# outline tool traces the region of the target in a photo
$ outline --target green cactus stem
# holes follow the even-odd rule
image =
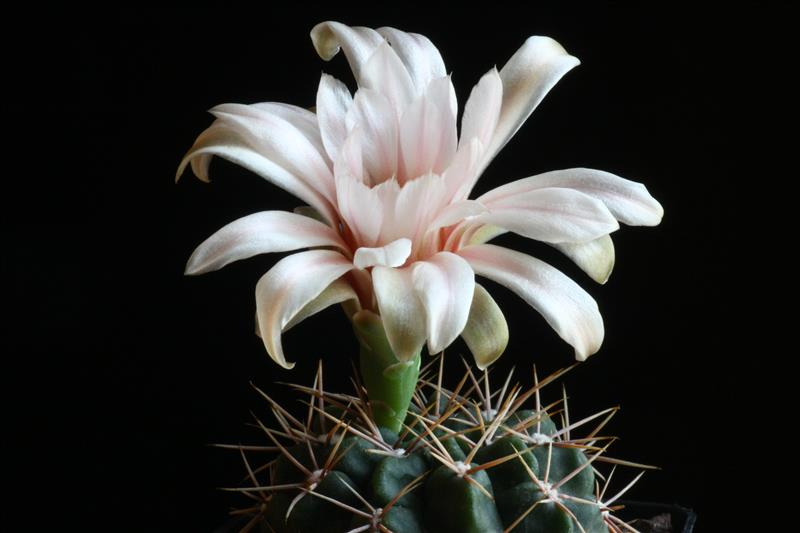
[[[649,467],[604,456],[613,438],[599,434],[617,410],[613,407],[579,420],[570,420],[566,394],[550,405],[541,404],[539,389],[556,378],[550,376],[540,383],[534,370],[534,386],[526,390],[512,383],[510,374],[500,389],[492,392],[487,371],[480,380],[470,369],[455,389],[448,389],[434,371],[441,358],[420,371],[425,377],[416,384],[410,409],[404,396],[391,398],[394,408],[372,412],[363,394],[363,383],[357,383],[357,395],[331,393],[323,390],[321,366],[313,387],[293,386],[309,397],[307,414],[298,418],[261,391],[281,427],[273,430],[256,420],[269,439],[268,446],[227,446],[241,452],[251,486],[232,489],[248,496],[246,507],[235,512],[247,520],[244,531],[288,533],[621,533],[636,531],[613,514],[615,503],[635,482],[640,475],[621,490],[607,490],[614,470],[602,477],[596,475],[603,463],[644,469]],[[358,325],[369,349],[370,362],[375,360],[373,347],[388,349],[381,327],[373,321]],[[377,413],[395,426],[401,409],[408,411],[401,429],[395,431],[374,420]],[[418,365],[408,365],[417,376]],[[379,387],[393,387],[379,380]],[[254,458],[267,463],[250,464]],[[266,451],[277,454],[263,458]]]
[[[360,344],[360,369],[368,392],[370,405],[375,422],[380,426],[399,432],[405,419],[417,382],[419,374],[421,358],[419,353],[407,361],[400,361],[394,353],[387,338],[382,322],[378,316],[368,311],[360,311],[353,318],[353,325]]]

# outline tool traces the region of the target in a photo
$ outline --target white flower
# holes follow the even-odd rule
[[[282,259],[260,279],[256,288],[258,328],[270,357],[290,369],[281,347],[281,333],[303,319],[335,303],[347,303],[346,310],[368,309],[380,315],[392,350],[401,361],[414,357],[426,342],[430,353],[440,352],[461,334],[482,369],[502,354],[508,339],[507,323],[493,298],[474,280],[476,273],[509,288],[537,310],[582,360],[599,349],[605,330],[595,301],[571,279],[539,259],[485,242],[507,231],[551,244],[573,260],[596,281],[604,283],[614,264],[614,249],[609,235],[622,224],[657,225],[664,211],[642,185],[602,171],[580,168],[550,172],[508,183],[472,200],[468,197],[481,173],[561,77],[580,62],[548,37],[530,37],[501,70],[490,69],[475,86],[463,110],[460,137],[456,128],[457,101],[440,54],[426,37],[389,28],[373,29],[326,22],[313,28],[311,36],[319,56],[328,61],[343,48],[359,86],[354,96],[335,78],[322,74],[314,112],[282,103],[224,104],[210,110],[217,120],[200,135],[178,169],[179,177],[189,162],[198,178],[207,182],[211,156],[219,156],[241,165],[301,199],[309,205],[295,212],[271,211],[249,215],[222,228],[198,247],[187,264],[187,274],[204,273],[257,254],[307,249]]]

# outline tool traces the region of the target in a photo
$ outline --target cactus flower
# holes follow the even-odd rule
[[[267,211],[246,216],[220,229],[197,248],[185,268],[188,274],[205,273],[258,254],[301,250],[278,261],[256,284],[257,329],[271,358],[288,369],[280,334],[307,317],[339,302],[352,317],[369,315],[384,328],[389,347],[400,362],[410,361],[427,345],[429,353],[439,353],[461,335],[482,369],[498,358],[506,347],[509,333],[502,312],[488,292],[474,280],[477,274],[507,287],[538,311],[581,361],[599,349],[605,333],[596,302],[576,282],[542,260],[487,242],[506,231],[544,242],[562,251],[593,279],[603,284],[613,268],[614,250],[610,236],[621,224],[657,225],[664,211],[643,185],[603,171],[581,168],[553,171],[507,183],[475,198],[471,193],[478,178],[559,79],[580,62],[548,37],[530,37],[500,70],[492,68],[477,82],[462,109],[460,132],[457,127],[458,107],[453,86],[438,49],[424,36],[391,28],[372,29],[325,21],[310,32],[315,49],[327,61],[343,49],[358,84],[353,95],[341,81],[322,73],[314,110],[281,103],[223,104],[210,110],[217,120],[197,138],[178,169],[179,177],[189,163],[198,178],[208,182],[209,164],[214,155],[239,164],[299,198],[305,205],[293,211]]]

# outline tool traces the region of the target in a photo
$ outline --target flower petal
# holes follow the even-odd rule
[[[440,252],[423,261],[419,261],[413,264],[411,269],[414,288],[425,310],[429,354],[437,354],[449,345],[461,334],[467,322],[475,284],[473,270],[463,258],[449,252]]]
[[[360,142],[361,132],[357,127],[351,133],[340,150],[339,157],[335,163],[335,177],[337,196],[337,206],[340,214],[360,246],[374,246],[378,238],[384,216],[381,203],[377,199],[377,193],[362,182],[363,167]]]
[[[316,220],[326,225],[328,225],[325,219],[320,214],[317,210],[310,206],[304,205],[293,208],[294,213],[302,216]]]
[[[500,71],[499,75],[503,83],[503,101],[499,119],[492,142],[488,146],[486,165],[495,156],[518,130],[549,91],[563,75],[580,63],[578,59],[569,55],[559,43],[548,37],[534,36],[527,39],[521,48],[514,54]]]
[[[372,271],[374,291],[389,343],[398,359],[403,362],[410,360],[419,353],[426,339],[425,310],[414,289],[410,267],[400,268],[394,268],[375,266]]]
[[[347,127],[345,118],[353,100],[345,84],[331,76],[323,73],[319,84],[316,101],[316,111],[319,123],[319,130],[325,150],[331,160],[335,161],[340,148],[347,136]]]
[[[494,245],[486,244],[467,247],[457,252],[467,260],[478,275],[484,276],[510,289],[541,313],[550,326],[568,343],[575,349],[576,358],[582,361],[599,349],[604,336],[603,322],[595,301],[575,282],[553,267],[539,260],[524,254]]]
[[[469,142],[460,144],[454,157],[450,165],[443,175],[448,193],[448,197],[455,201],[466,199],[471,191],[479,176],[480,166],[484,150],[482,143],[476,138],[473,137]]]
[[[487,208],[482,204],[474,200],[464,200],[452,203],[446,206],[427,227],[427,231],[432,231],[455,224],[463,220],[478,216],[487,212]]]
[[[444,249],[455,251],[469,245],[478,244],[483,244],[499,236],[508,232],[508,230],[489,224],[476,224],[471,220],[467,220],[457,225],[449,234]]]
[[[288,122],[305,136],[315,147],[319,153],[325,155],[324,147],[320,133],[320,129],[317,116],[314,112],[297,106],[278,102],[263,102],[244,106],[254,109],[269,113],[279,117]]]
[[[384,220],[391,220],[394,215],[397,199],[401,191],[401,187],[399,183],[396,179],[390,179],[372,187],[372,190],[378,200]],[[387,239],[381,239],[385,242]]]
[[[615,251],[612,239],[608,234],[588,242],[582,243],[558,243],[553,245],[572,260],[597,283],[605,284],[609,278],[613,269],[615,262]]]
[[[312,29],[310,34],[314,47],[321,58],[326,61],[331,60],[342,47],[356,79],[360,83],[360,73],[363,65],[370,57],[378,45],[384,42],[384,38],[374,29],[363,27],[350,27],[334,21],[329,21],[318,24]]]
[[[499,119],[503,95],[503,86],[498,71],[494,68],[483,76],[479,82],[475,85],[465,106],[463,115],[460,140],[461,144],[468,143],[475,137],[485,146],[491,142]]]
[[[475,223],[487,223],[501,227],[529,238],[551,243],[570,242],[586,242],[619,229],[618,223],[603,202],[576,190],[564,188],[545,188],[528,191],[523,194],[504,196],[487,202],[482,198],[478,200],[486,206],[490,212],[475,218]]]
[[[414,96],[414,86],[408,72],[397,54],[385,40],[375,50],[361,70],[360,87],[371,89],[381,94],[389,100],[399,117],[404,109],[412,100]]]
[[[378,28],[377,32],[387,39],[405,66],[412,80],[417,95],[422,94],[432,80],[446,75],[445,65],[438,50],[427,37],[419,34],[406,32],[389,27]]]
[[[508,344],[509,334],[507,323],[501,310],[495,301],[484,287],[476,283],[467,323],[461,335],[473,355],[479,369],[484,370],[501,356]]]
[[[239,132],[248,142],[262,154],[301,178],[310,186],[318,190],[329,200],[333,200],[335,196],[332,172],[325,158],[326,154],[319,139],[315,142],[308,139],[300,130],[278,115],[264,109],[240,104],[223,104],[212,109],[211,113],[232,129]]]
[[[342,279],[337,279],[326,288],[315,298],[305,305],[283,328],[284,333],[302,321],[334,304],[346,302],[352,302],[355,309],[360,310],[357,294],[351,285]]]
[[[334,246],[347,251],[347,246],[332,228],[316,220],[297,214],[280,211],[266,211],[243,217],[223,227],[198,246],[188,261],[185,274],[199,274],[217,270],[232,262],[251,257],[260,254],[274,252],[283,252],[302,248],[320,246]]]
[[[316,188],[310,186],[307,182],[250,146],[240,133],[222,124],[217,124],[210,127],[200,134],[192,147],[180,163],[176,175],[176,181],[180,178],[189,162],[196,176],[203,181],[209,181],[208,173],[211,156],[220,156],[253,172],[311,205],[330,222],[336,222],[338,218],[329,200]]]
[[[448,167],[456,151],[457,142],[456,119],[455,114],[451,111],[449,103],[452,84],[449,77],[445,76],[432,81],[425,93],[404,110],[400,123],[400,140],[406,176],[409,180],[429,172],[440,174]]]
[[[351,262],[337,252],[326,250],[310,250],[285,257],[273,266],[259,281],[256,287],[257,318],[260,335],[269,355],[284,368],[291,369],[295,364],[286,362],[281,343],[281,333],[290,322],[302,309],[316,298],[335,280],[354,268]]]
[[[388,99],[378,92],[368,89],[360,89],[356,94],[353,105],[347,115],[348,130],[359,128],[361,132],[359,136],[365,169],[368,174],[368,184],[373,185],[384,181],[397,174],[398,162],[398,125],[397,116]]]
[[[654,226],[659,224],[663,216],[663,207],[649,193],[643,184],[625,179],[605,171],[583,168],[574,168],[549,172],[511,182],[486,193],[479,200],[485,203],[491,203],[504,198],[516,196],[537,189],[552,187],[558,187],[574,189],[603,201],[614,216],[621,222],[628,225]]]
[[[434,174],[426,174],[405,184],[400,190],[396,198],[395,209],[391,220],[385,219],[380,238],[385,241],[408,236],[416,246],[430,223],[446,204],[446,190],[442,178]]]
[[[360,247],[356,250],[353,261],[354,265],[358,268],[363,269],[375,266],[398,267],[403,265],[411,253],[412,245],[411,241],[406,238],[400,238],[384,246],[375,248]]]

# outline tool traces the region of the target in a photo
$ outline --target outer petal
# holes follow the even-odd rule
[[[558,187],[575,189],[604,202],[614,216],[623,224],[653,226],[659,224],[663,215],[663,208],[649,193],[643,184],[625,179],[605,171],[583,168],[574,168],[549,172],[515,181],[493,189],[478,199],[485,203],[491,203],[526,193],[533,190],[550,187]]]
[[[450,93],[452,85],[449,77],[443,77],[432,81],[424,95],[416,99],[403,113],[400,124],[400,138],[403,158],[407,177],[412,178],[431,172],[441,174],[449,165],[456,151],[457,141],[456,118],[449,105]]]
[[[411,241],[406,238],[400,238],[382,247],[374,248],[361,247],[356,250],[353,260],[354,265],[358,268],[363,269],[374,266],[399,267],[403,265],[411,253],[412,245]]]
[[[612,239],[609,235],[606,235],[585,243],[566,243],[554,244],[554,246],[570,258],[595,281],[604,285],[609,278],[613,269],[615,262],[615,251]]]
[[[479,368],[484,370],[501,356],[508,344],[509,334],[507,323],[501,310],[485,288],[476,283],[472,302],[467,323],[461,335],[468,346]]]
[[[482,204],[474,200],[462,200],[450,204],[445,207],[428,226],[427,230],[432,231],[440,228],[449,226],[470,218],[480,215],[487,212],[487,208]]]
[[[360,310],[357,294],[351,285],[342,279],[337,279],[321,292],[318,296],[303,307],[283,328],[284,333],[302,321],[334,304],[346,302],[351,302],[355,310]]]
[[[469,246],[459,251],[459,255],[465,258],[477,273],[505,286],[517,294],[543,315],[548,324],[567,342],[574,347],[577,360],[584,360],[599,349],[604,336],[603,322],[595,301],[577,284],[562,273],[544,262],[524,254],[494,245],[485,244]]]
[[[547,37],[535,36],[527,39],[521,48],[512,56],[499,73],[503,83],[503,100],[500,116],[494,136],[487,153],[486,164],[496,155],[527,119],[548,92],[564,74],[579,64],[579,59],[569,55],[555,40]]]
[[[417,95],[422,94],[430,81],[446,75],[445,65],[438,50],[427,37],[419,34],[405,32],[389,27],[384,27],[376,30],[387,39],[405,66],[412,80]]]
[[[317,115],[310,110],[289,104],[276,102],[264,102],[252,104],[246,107],[272,114],[279,117],[288,122],[305,136],[315,147],[320,154],[324,154],[324,148],[320,134],[320,130]]]
[[[347,127],[345,118],[353,100],[345,84],[331,76],[323,73],[319,85],[316,101],[316,108],[319,124],[319,130],[324,147],[331,160],[335,161],[340,148],[347,136]]]
[[[605,235],[593,240],[582,243],[551,243],[551,245],[562,252],[573,261],[596,282],[603,284],[608,280],[615,264],[615,249],[610,235]],[[446,249],[457,249],[463,246],[478,244],[483,244],[507,232],[507,230],[490,224],[484,225],[470,225],[468,221],[466,226],[458,231],[454,230],[447,242]]]
[[[483,244],[492,240],[495,238],[508,232],[506,229],[489,224],[475,224],[469,221],[462,223],[457,226],[448,238],[447,249],[458,249],[475,244]]]
[[[310,34],[314,46],[317,52],[323,60],[330,61],[342,47],[356,79],[360,83],[360,74],[363,64],[367,61],[379,44],[383,43],[385,38],[371,28],[359,27],[350,27],[337,22],[329,21],[315,25]]]
[[[503,95],[503,86],[498,71],[494,68],[483,76],[473,89],[465,106],[462,121],[462,126],[460,140],[461,144],[468,143],[475,137],[485,146],[490,143],[494,134],[500,114]]]
[[[283,328],[283,333],[287,332],[296,325],[330,306],[341,302],[349,315],[361,310],[357,294],[351,285],[343,279],[338,279],[333,282],[314,299],[304,306]],[[258,316],[256,314],[255,330],[256,336],[261,336],[258,320]]]
[[[326,225],[328,225],[325,220],[313,207],[305,205],[294,207],[293,212],[296,214],[309,218],[316,220]]]
[[[463,330],[467,322],[475,284],[473,270],[465,260],[454,254],[447,252],[440,252],[423,261],[412,264],[412,281],[417,294],[425,309],[428,349],[431,354],[439,353],[450,344]]]
[[[425,310],[414,289],[410,267],[397,269],[393,268],[377,266],[372,271],[374,291],[389,343],[398,359],[403,362],[412,359],[421,349],[426,337]]]
[[[256,287],[257,316],[259,332],[268,353],[276,362],[288,370],[295,365],[286,361],[281,344],[281,333],[290,322],[302,309],[316,298],[335,280],[354,267],[351,262],[337,252],[326,250],[311,250],[286,257],[274,265],[259,281]]]
[[[529,238],[551,243],[570,242],[586,242],[619,229],[618,223],[603,202],[576,190],[564,188],[547,188],[532,190],[524,193],[488,201],[480,200],[491,212],[476,217],[475,223],[487,223],[501,227]]]
[[[192,147],[182,160],[176,174],[176,181],[182,175],[187,165],[192,162],[192,168],[197,177],[205,182],[209,181],[208,173],[211,156],[218,156],[244,167],[299,198],[309,204],[331,222],[336,222],[337,216],[330,201],[316,188],[312,187],[304,180],[253,148],[239,133],[222,124],[213,125],[200,134]]]
[[[263,109],[237,104],[224,104],[211,109],[212,113],[233,130],[237,131],[258,151],[284,168],[296,174],[310,186],[320,191],[330,201],[335,198],[332,172],[326,161],[321,143],[313,142],[289,122],[277,115]]]
[[[219,269],[232,262],[264,253],[289,251],[301,248],[319,246],[334,246],[346,251],[347,247],[338,234],[330,227],[314,219],[292,213],[280,211],[268,211],[253,214],[239,219],[223,227],[197,247],[187,263],[186,274],[200,274]]]
[[[505,229],[497,226],[489,225],[483,225],[470,232],[466,236],[469,240],[463,241],[464,245],[471,244],[483,244],[507,232]]]

